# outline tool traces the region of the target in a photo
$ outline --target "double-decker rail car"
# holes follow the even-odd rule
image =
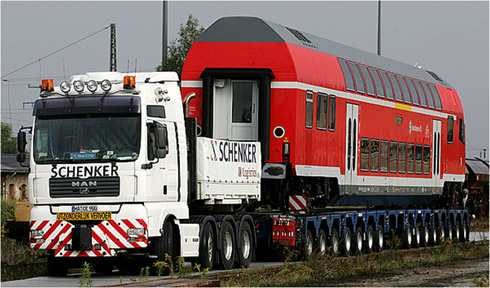
[[[210,26],[193,44],[187,56],[182,73],[182,96],[194,91],[197,97],[190,104],[190,117],[196,117],[200,135],[218,139],[261,142],[262,170],[262,201],[268,201],[273,206],[296,213],[307,213],[315,209],[329,206],[430,207],[449,205],[454,194],[461,189],[465,175],[464,118],[462,105],[455,89],[436,73],[344,45],[281,25],[253,17],[230,17],[220,19]],[[230,147],[220,147],[222,153],[232,159],[242,152]]]

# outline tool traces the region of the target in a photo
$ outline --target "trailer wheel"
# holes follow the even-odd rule
[[[204,227],[203,234],[203,239],[201,239],[199,250],[199,255],[198,262],[201,266],[201,269],[205,269],[208,268],[212,269],[214,261],[214,255],[215,239],[211,223],[208,222]]]
[[[239,263],[240,267],[248,268],[250,264],[252,258],[253,252],[253,238],[250,225],[249,223],[245,221],[242,225],[240,234],[239,238],[240,244],[241,244],[239,250],[238,248]]]
[[[404,248],[409,249],[410,249],[412,245],[413,227],[410,223],[406,231],[403,232],[402,237],[402,244]]]
[[[348,256],[351,255],[352,249],[352,233],[350,227],[346,227],[345,230],[345,235],[341,241],[341,249],[342,253],[344,256]]]
[[[235,252],[236,247],[235,242],[235,235],[234,230],[232,226],[229,221],[225,221],[220,229],[221,237],[220,236],[221,246],[220,255],[221,261],[221,265],[224,270],[228,270],[232,269],[235,261]]]
[[[428,223],[425,223],[422,229],[421,234],[422,234],[421,241],[421,247],[425,247],[428,246],[430,235]]]
[[[327,237],[324,229],[320,229],[319,232],[318,237],[318,241],[317,246],[320,253],[326,253],[327,249]]]
[[[422,239],[421,232],[421,227],[420,223],[416,223],[415,228],[414,227],[413,232],[412,247],[415,248],[419,248],[421,245],[421,237]]]
[[[365,249],[366,253],[372,253],[374,250],[374,234],[373,227],[370,225],[368,225],[365,233],[366,237],[365,244]]]
[[[67,276],[68,268],[65,262],[64,264],[64,259],[58,258],[57,259],[54,255],[50,255],[47,259],[47,264],[48,276],[61,277]]]
[[[452,242],[454,235],[454,225],[450,224],[448,230],[447,228],[446,239],[447,240]]]
[[[429,240],[428,244],[429,246],[433,246],[436,245],[438,236],[437,229],[436,227],[431,228],[433,229],[429,229]]]
[[[338,256],[340,253],[340,242],[338,233],[336,229],[334,228],[332,228],[331,233],[331,237],[330,237],[328,246],[331,247],[330,254],[332,256]]]
[[[456,225],[453,226],[453,241],[456,242],[460,241],[460,228],[461,224],[459,220],[458,220],[456,224]]]
[[[314,241],[313,236],[311,230],[308,229],[307,232],[307,236],[306,241],[304,247],[304,254],[306,257],[310,257],[313,253],[313,243]]]
[[[375,248],[376,252],[382,252],[384,249],[384,232],[383,227],[381,224],[377,224],[377,229],[374,235],[374,240]]]
[[[354,253],[355,255],[359,255],[362,254],[363,244],[363,233],[361,227],[357,227],[355,231],[354,237]]]
[[[467,219],[463,220],[463,225],[459,228],[461,229],[460,236],[460,242],[466,242],[467,240],[468,233],[467,228],[467,220],[465,220]]]

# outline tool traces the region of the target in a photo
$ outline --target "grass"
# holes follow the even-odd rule
[[[46,275],[47,271],[46,261],[43,259],[38,259],[37,257],[43,254],[45,250],[37,250],[31,249],[27,243],[21,242],[17,242],[13,239],[2,237],[1,240],[1,282],[7,281],[23,279],[39,276]]]
[[[441,265],[467,259],[489,258],[488,240],[480,244],[470,243],[462,243],[456,244],[445,242],[438,247],[407,251],[391,250],[381,254],[371,254],[352,257],[331,258],[327,255],[315,255],[303,263],[295,264],[285,264],[278,270],[256,269],[244,270],[233,275],[226,281],[221,282],[222,286],[331,286],[336,280],[355,277],[359,277],[389,271],[434,265]]]
[[[476,219],[472,219],[470,225],[471,226],[470,231],[475,232],[489,232],[489,216],[483,216],[481,217]]]

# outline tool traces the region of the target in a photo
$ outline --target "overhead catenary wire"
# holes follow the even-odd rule
[[[109,28],[111,26],[109,25],[95,32],[91,33],[91,34],[80,39],[57,50],[46,55],[29,63],[18,68],[8,73],[1,76],[2,79],[23,69],[36,63],[38,63],[42,60],[47,58],[55,54],[72,46],[80,42],[97,34]]]

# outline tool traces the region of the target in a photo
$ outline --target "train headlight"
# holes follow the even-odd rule
[[[70,81],[63,81],[60,85],[60,87],[61,91],[65,93],[69,93],[70,89],[71,91],[71,86],[69,82]]]
[[[101,82],[101,86],[102,90],[106,92],[110,91],[112,87],[112,82],[111,84],[110,80],[106,79]]]
[[[145,229],[143,228],[131,228],[127,230],[127,234],[130,235],[144,235],[145,231]]]
[[[94,80],[90,80],[87,84],[87,88],[90,92],[94,93],[97,89],[97,82]]]
[[[84,88],[84,85],[82,81],[81,80],[77,80],[73,82],[73,84],[75,91],[79,92],[79,93],[83,92]]]

